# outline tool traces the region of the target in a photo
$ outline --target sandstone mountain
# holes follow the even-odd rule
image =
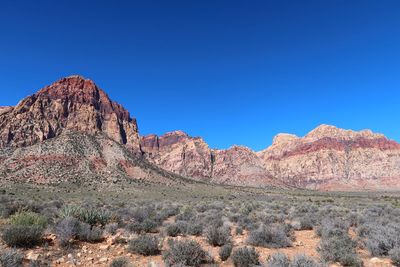
[[[234,146],[225,150],[211,149],[201,137],[191,137],[181,131],[170,132],[161,136],[151,135],[140,137],[136,122],[122,106],[112,101],[93,81],[77,76],[73,76],[59,80],[24,99],[14,107],[0,107],[0,180],[42,183],[83,182],[101,182],[105,184],[123,179],[129,179],[166,184],[188,183],[186,177],[200,181],[223,184],[253,186],[283,185],[293,187],[328,190],[400,189],[400,144],[368,130],[358,132],[340,129],[333,126],[321,125],[303,137],[287,134],[279,134],[275,137],[271,146],[262,151],[256,152],[244,146]]]
[[[0,107],[0,181],[8,180],[24,182],[47,183],[78,182],[104,182],[117,181],[121,179],[133,179],[141,181],[161,182],[165,184],[181,183],[182,179],[155,166],[142,159],[140,150],[139,137],[136,120],[131,118],[127,110],[113,101],[90,80],[77,76],[72,76],[60,80],[23,99],[14,107]]]
[[[199,137],[193,138],[180,131],[172,132],[159,137],[154,135],[142,137],[141,142],[141,148],[146,158],[151,162],[167,170],[201,180],[230,184],[260,186],[268,184],[284,185],[310,189],[331,190],[400,189],[400,144],[386,138],[381,134],[375,134],[368,130],[357,132],[322,124],[304,137],[299,137],[289,134],[279,134],[275,137],[271,146],[261,152],[255,152],[245,147],[235,146],[226,150],[210,149],[206,143]]]
[[[78,76],[72,76],[60,80],[42,89],[37,93],[22,100],[14,107],[5,107],[0,109],[0,147],[10,146],[15,147],[20,147],[32,145],[50,138],[56,137],[66,130],[73,130],[79,132],[90,134],[95,134],[101,132],[112,139],[134,150],[138,150],[139,146],[139,138],[136,121],[130,118],[129,112],[117,103],[111,101],[108,96],[91,81]]]

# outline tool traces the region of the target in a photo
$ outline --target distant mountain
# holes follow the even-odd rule
[[[260,186],[270,183],[311,189],[326,190],[365,190],[400,189],[400,144],[385,137],[381,134],[375,134],[368,130],[357,132],[322,124],[304,137],[299,137],[289,134],[279,134],[275,137],[272,145],[263,151],[255,152],[246,147],[234,146],[226,150],[210,149],[203,139],[197,137],[193,138],[180,131],[168,133],[162,136],[149,135],[141,138],[141,148],[146,158],[150,161],[165,169],[179,174],[191,176],[195,179],[230,184]]]
[[[223,184],[250,186],[287,185],[285,186],[324,190],[367,190],[400,189],[400,144],[368,130],[358,132],[327,125],[321,125],[303,137],[287,134],[279,134],[275,137],[272,145],[259,153],[243,146],[234,146],[225,150],[211,149],[201,137],[191,137],[181,131],[170,132],[161,136],[151,135],[139,137],[137,123],[122,106],[112,101],[93,81],[77,76],[72,76],[60,80],[24,99],[16,107],[0,107],[0,179],[45,183],[96,181],[106,182],[121,179],[137,179],[165,184],[184,183],[183,176],[202,181]]]

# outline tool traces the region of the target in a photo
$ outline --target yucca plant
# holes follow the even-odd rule
[[[60,215],[63,218],[72,217],[77,219],[82,222],[88,223],[92,226],[97,225],[99,224],[104,226],[105,225],[110,222],[112,216],[111,216],[110,212],[106,211],[107,210],[92,208],[88,209],[76,206],[66,206],[61,210]]]

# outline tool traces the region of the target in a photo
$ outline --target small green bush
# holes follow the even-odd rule
[[[129,241],[128,244],[128,250],[131,252],[146,256],[154,255],[158,255],[160,254],[159,241],[157,237],[149,235],[142,235],[134,239]]]
[[[203,226],[199,224],[195,224],[191,223],[189,225],[188,223],[187,230],[187,234],[190,235],[197,236],[201,236],[203,231]]]
[[[192,266],[196,267],[201,265],[202,263],[206,263],[210,261],[210,257],[195,240],[191,240],[177,241],[169,240],[169,249],[165,252],[163,256],[164,262],[167,267],[180,266]]]
[[[67,217],[58,222],[55,228],[55,232],[61,246],[64,247],[69,246],[71,241],[78,235],[79,231],[80,223],[76,218],[68,217]]]
[[[44,229],[47,225],[47,219],[39,214],[31,212],[20,212],[15,214],[10,217],[10,224],[13,225],[28,226],[32,226],[34,225],[39,226]]]
[[[318,250],[323,260],[327,262],[338,262],[345,266],[362,266],[362,261],[358,257],[355,250],[356,243],[346,234],[341,235],[333,235],[327,238],[322,238]]]
[[[101,242],[104,239],[103,234],[103,230],[97,227],[93,226],[93,227],[86,223],[80,223],[78,229],[78,231],[77,236],[78,240],[93,243]]]
[[[42,240],[43,228],[40,226],[35,225],[31,226],[19,225],[10,225],[5,229],[3,233],[2,238],[6,244],[10,247],[22,247],[29,248],[34,246],[40,244]]]
[[[292,245],[291,241],[283,227],[276,225],[271,225],[267,226],[262,224],[259,228],[250,232],[247,242],[251,245],[269,248],[281,248],[293,246]]]
[[[165,230],[167,235],[173,237],[175,237],[179,235],[180,233],[181,235],[181,229],[176,223],[172,223],[167,226]]]
[[[118,229],[118,224],[116,223],[110,223],[106,225],[105,226],[105,230],[108,234],[115,235]]]
[[[259,256],[258,252],[253,248],[255,247],[244,247],[237,249],[233,252],[231,257],[233,261],[235,267],[252,267],[256,266],[260,264],[259,260]]]
[[[213,246],[222,246],[230,242],[231,235],[230,234],[230,229],[226,227],[222,227],[212,226],[208,228],[207,228],[205,232],[205,236],[209,244]]]
[[[126,227],[127,230],[131,232],[139,234],[144,233],[153,233],[157,232],[158,223],[153,220],[149,219],[146,219],[141,222],[136,221],[128,224]]]

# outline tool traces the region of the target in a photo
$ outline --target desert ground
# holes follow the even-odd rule
[[[12,183],[3,184],[0,197],[1,259],[2,266],[159,266],[235,266],[239,267],[256,266],[399,266],[399,244],[398,232],[400,228],[399,205],[400,195],[395,192],[321,192],[293,189],[263,189],[247,187],[217,186],[202,184],[191,184],[168,188],[149,183],[129,183],[108,185],[86,186],[69,185],[45,186]]]

